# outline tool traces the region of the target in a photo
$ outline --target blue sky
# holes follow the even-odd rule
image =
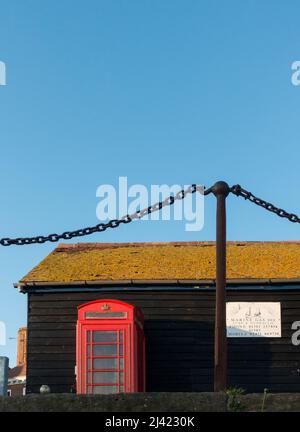
[[[62,231],[96,223],[96,187],[102,184],[117,184],[118,176],[127,176],[129,184],[187,184],[195,182],[209,186],[221,178],[232,184],[237,183],[291,211],[300,212],[299,196],[300,88],[291,84],[291,63],[300,59],[299,34],[300,1],[266,1],[136,0],[40,1],[2,0],[0,19],[0,60],[7,64],[7,86],[0,86],[0,132],[1,158],[0,181],[1,207],[0,215],[1,237],[41,234]],[[6,323],[8,337],[15,337],[19,326],[26,324],[26,298],[11,286],[53,249],[53,243],[40,246],[0,248],[0,320]],[[299,240],[299,227],[231,196],[228,200],[228,237],[233,240]],[[210,196],[205,203],[205,228],[200,232],[185,232],[183,222],[146,222],[129,225],[89,237],[85,241],[138,241],[207,240],[214,239],[214,222],[215,200]],[[12,366],[15,362],[15,340],[8,340],[7,347],[0,347],[0,355],[9,355]]]

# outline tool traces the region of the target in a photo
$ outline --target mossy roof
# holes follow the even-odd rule
[[[20,284],[33,283],[70,283],[88,281],[124,281],[133,280],[137,281],[170,280],[206,280],[215,278],[215,242],[179,242],[174,243],[95,243],[61,244],[25,276],[21,279]],[[295,279],[300,278],[300,242],[228,242],[227,249],[227,279]]]

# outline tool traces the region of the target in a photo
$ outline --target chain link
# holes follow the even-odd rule
[[[66,231],[61,234],[50,234],[46,236],[42,236],[11,238],[4,238],[0,239],[0,245],[5,246],[16,245],[20,246],[23,245],[42,244],[46,242],[56,242],[62,240],[70,240],[77,237],[85,236],[104,231],[110,228],[116,228],[123,224],[127,224],[135,220],[143,218],[146,215],[158,211],[164,207],[173,205],[175,201],[182,200],[189,194],[192,194],[198,191],[202,194],[206,195],[210,193],[210,188],[206,191],[204,187],[193,184],[185,190],[181,190],[173,196],[169,196],[164,200],[132,214],[124,216],[119,219],[113,219],[106,223],[101,223],[91,227],[88,227],[72,231]]]
[[[300,219],[296,214],[287,212],[283,209],[276,206],[264,200],[257,197],[250,192],[244,189],[239,185],[237,185],[239,184],[235,185],[230,188],[230,192],[239,197],[243,197],[246,200],[248,200],[256,205],[260,206],[268,211],[273,213],[277,215],[282,218],[285,218],[294,223],[300,223]]]

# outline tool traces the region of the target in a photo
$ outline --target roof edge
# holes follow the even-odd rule
[[[40,288],[45,287],[88,286],[121,286],[144,285],[216,285],[216,279],[174,279],[170,280],[166,279],[162,280],[144,280],[140,279],[122,280],[109,280],[99,280],[89,281],[89,280],[65,282],[64,281],[58,282],[57,281],[53,282],[49,281],[45,282],[31,281],[33,282],[20,282],[14,284],[14,288],[24,292],[27,288],[38,287]],[[267,285],[290,284],[300,284],[300,278],[285,278],[247,279],[227,279],[227,284],[232,285]]]

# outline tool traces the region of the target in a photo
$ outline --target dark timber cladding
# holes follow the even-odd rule
[[[153,291],[150,286],[144,290],[123,288],[94,287],[92,292],[84,292],[84,286],[77,285],[75,293],[70,287],[62,292],[48,292],[40,293],[28,292],[28,303],[27,392],[38,392],[41,384],[48,384],[53,392],[70,392],[75,383],[75,365],[76,339],[75,334],[78,306],[89,301],[104,298],[118,299],[141,307],[145,316],[146,357],[146,390],[154,392],[161,391],[213,391],[213,363],[215,291],[185,286],[184,290],[166,290],[164,285],[162,290]],[[300,347],[291,344],[292,322],[300,320],[300,285],[291,289],[277,285],[273,290],[270,285],[267,290],[254,290],[245,286],[241,289],[228,289],[227,301],[281,302],[282,338],[229,338],[228,355],[229,369],[228,386],[242,387],[249,392],[262,392],[266,387],[272,392],[300,392]]]

